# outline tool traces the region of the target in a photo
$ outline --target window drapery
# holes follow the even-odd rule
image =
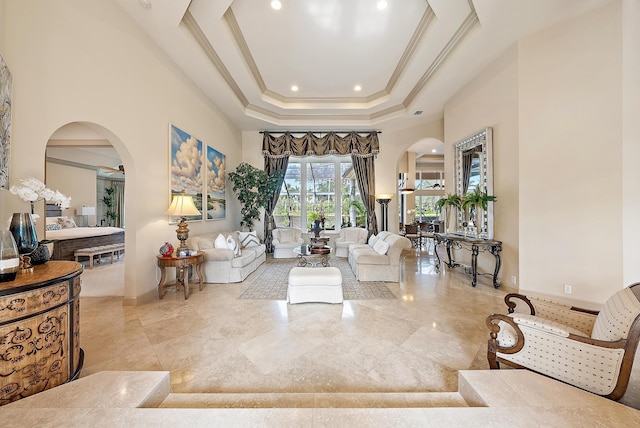
[[[275,220],[273,213],[279,197],[284,180],[289,161],[289,156],[283,157],[264,157],[264,170],[270,175],[272,175],[278,171],[282,171],[278,184],[277,189],[265,208],[264,231],[264,238],[267,252],[273,252],[272,237],[271,231],[276,227]]]
[[[375,157],[379,152],[378,131],[358,132],[352,131],[350,132],[329,132],[318,135],[311,132],[297,133],[302,135],[295,137],[292,132],[276,133],[281,135],[275,136],[268,132],[263,132],[263,146],[262,151],[265,158],[265,171],[271,173],[278,169],[287,169],[289,156],[311,156],[350,155],[354,166],[361,196],[365,204],[368,221],[369,234],[377,234],[377,222],[375,212]],[[270,232],[275,226],[273,211],[281,191],[279,189],[265,211],[265,241],[267,245],[267,250],[270,251],[272,237]]]

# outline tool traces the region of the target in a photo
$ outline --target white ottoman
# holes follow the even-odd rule
[[[340,270],[336,267],[321,267],[315,268],[295,267],[290,270],[288,281],[288,286],[287,299],[290,304],[310,302],[343,303],[342,278]]]

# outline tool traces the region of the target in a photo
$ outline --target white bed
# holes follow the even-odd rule
[[[53,253],[50,258],[53,260],[74,260],[74,253],[76,249],[87,248],[124,242],[124,229],[116,227],[78,227],[73,220],[67,217],[58,216],[56,217],[46,217],[46,230],[45,235],[47,241],[52,241],[53,245]],[[60,225],[59,228],[51,225]],[[50,230],[54,228],[58,230]]]

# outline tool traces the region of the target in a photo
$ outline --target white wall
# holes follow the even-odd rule
[[[76,210],[80,208],[84,205],[89,206],[96,207],[96,171],[87,169],[47,162],[46,169],[46,183],[49,188],[60,191],[67,196],[71,198],[71,208],[62,211],[62,215],[73,218],[79,226],[84,226],[84,216],[76,216]],[[88,225],[96,225],[96,215],[91,216],[87,216]],[[37,233],[41,234],[43,229],[39,228]]]
[[[520,44],[519,82],[520,102],[520,263],[522,289],[588,302],[601,303],[617,290],[625,286],[623,279],[622,219],[623,215],[622,180],[622,29],[620,2],[613,2],[604,7],[526,38]],[[572,295],[562,295],[564,283],[572,286]]]
[[[72,122],[81,122],[96,128],[117,150],[127,172],[126,199],[127,215],[125,282],[125,296],[129,302],[156,298],[158,273],[155,263],[155,256],[164,241],[176,242],[175,225],[169,225],[164,213],[169,204],[169,122],[174,123],[226,155],[227,167],[232,170],[241,158],[241,135],[225,118],[183,75],[115,3],[101,0],[67,0],[61,3],[45,0],[7,0],[5,11],[5,34],[3,54],[10,65],[14,76],[12,165],[11,184],[17,184],[19,178],[31,176],[44,179],[44,155],[48,139],[59,127]],[[190,223],[191,233],[201,233],[211,230],[230,230],[239,227],[239,211],[233,208],[228,210],[226,220]],[[13,196],[3,203],[1,215],[4,219],[20,205]],[[227,187],[227,198],[233,198]]]
[[[444,113],[446,177],[455,178],[454,169],[455,144],[463,139],[488,127],[493,128],[493,159],[494,195],[498,199],[494,204],[494,239],[502,241],[502,265],[499,275],[503,287],[518,288],[511,281],[511,276],[516,276],[516,283],[521,275],[519,267],[518,202],[518,184],[519,178],[518,157],[518,51],[515,46],[506,52],[450,100],[446,103]],[[483,272],[493,272],[494,258],[490,253],[483,253],[478,258],[479,270]],[[455,180],[451,179],[446,181],[447,192],[455,193]],[[470,264],[470,251],[463,251],[456,256]],[[481,279],[490,285],[489,280]]]

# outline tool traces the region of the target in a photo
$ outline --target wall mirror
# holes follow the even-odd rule
[[[455,144],[455,167],[456,193],[462,197],[466,194],[472,192],[478,187],[493,196],[493,174],[492,151],[492,128],[487,128]],[[493,239],[493,204],[489,202],[487,211],[482,217],[481,224],[476,225],[480,237]],[[458,210],[458,215],[456,221],[456,232],[464,233],[467,219],[464,210]]]

